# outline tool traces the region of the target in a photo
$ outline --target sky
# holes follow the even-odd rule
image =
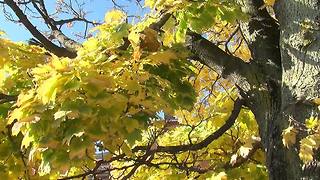
[[[16,23],[11,22],[5,19],[2,7],[0,5],[0,29],[6,33],[6,37],[14,41],[26,41],[32,37],[32,36],[24,26]],[[78,0],[79,2],[86,1],[85,9],[89,12],[87,16],[88,19],[93,20],[99,22],[103,21],[104,16],[106,12],[114,8],[111,0]],[[143,14],[144,11],[136,4],[134,0],[116,0],[117,5],[122,5],[129,15],[136,15]],[[77,23],[71,28],[64,28],[63,31],[66,35],[73,37],[76,40],[80,40],[75,37],[71,35],[75,33],[83,31],[84,27],[84,23]],[[56,0],[45,0],[46,6],[49,12],[54,12]],[[40,28],[44,29],[45,25],[41,21],[33,20],[33,24],[40,29]],[[11,8],[6,7],[7,12]],[[143,2],[140,3],[143,5]]]

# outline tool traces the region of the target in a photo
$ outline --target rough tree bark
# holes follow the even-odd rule
[[[269,138],[270,142],[269,146],[269,150],[267,154],[270,174],[271,179],[275,179],[282,175],[284,179],[297,179],[309,175],[302,172],[301,164],[297,154],[298,149],[284,150],[279,141],[279,130],[283,129],[291,121],[303,123],[305,119],[311,116],[319,116],[319,110],[313,100],[320,97],[320,0],[278,0],[275,8],[277,17],[280,25],[280,47],[282,67],[281,102],[281,111],[273,126],[270,126],[270,130],[274,132]],[[278,159],[273,157],[283,157]],[[319,174],[320,172],[312,172]],[[272,161],[277,163],[272,164]]]
[[[253,60],[259,67],[262,73],[263,79],[257,79],[257,84],[252,84],[250,95],[251,109],[255,114],[266,153],[268,170],[270,179],[300,179],[304,177],[314,177],[319,178],[318,173],[310,171],[306,174],[303,170],[301,162],[298,155],[299,149],[298,145],[288,149],[283,146],[282,141],[282,130],[290,124],[298,124],[302,123],[311,116],[319,116],[319,111],[313,100],[320,97],[320,10],[320,0],[278,0],[275,9],[278,22],[271,17],[263,6],[263,1],[245,0],[243,9],[251,15],[249,23],[242,23],[242,29],[245,35],[251,51]],[[299,134],[300,138],[303,136],[303,132]],[[255,85],[260,88],[254,88]]]
[[[223,54],[212,45],[204,39],[192,34],[188,34],[192,37],[188,45],[191,51],[199,57],[199,61],[217,70],[219,74],[224,74],[234,79],[239,88],[241,94],[245,100],[245,104],[254,112],[259,128],[260,134],[264,148],[266,152],[268,170],[270,179],[300,179],[304,177],[311,178],[319,178],[319,173],[309,169],[308,173],[304,170],[298,155],[299,151],[299,146],[298,142],[294,147],[289,148],[285,148],[282,142],[282,131],[290,124],[298,124],[302,123],[311,116],[319,116],[319,110],[313,100],[320,97],[320,0],[278,0],[275,8],[277,20],[270,16],[262,0],[242,0],[242,10],[251,16],[249,22],[242,22],[240,26],[252,55],[252,61],[246,64],[241,62],[236,58]],[[305,134],[301,131],[298,138],[302,138]]]

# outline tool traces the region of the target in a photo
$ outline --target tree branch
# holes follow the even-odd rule
[[[88,23],[94,25],[100,25],[101,23],[96,22],[88,20],[84,18],[76,17],[68,19],[56,20],[53,22],[55,25],[62,25],[76,21],[82,21],[86,23]]]
[[[258,149],[262,148],[261,140],[257,140],[252,144],[252,148],[249,153],[246,157],[242,157],[242,156],[237,157],[236,162],[235,162],[232,164],[229,163],[224,166],[224,169],[230,169],[235,168],[240,166],[244,163],[248,161],[247,160],[251,158]]]
[[[255,77],[258,73],[258,68],[255,64],[247,63],[241,59],[225,52],[217,46],[199,34],[189,31],[187,33],[187,40],[186,44],[189,49],[195,56],[196,60],[204,64],[213,69],[220,75],[224,78],[228,78],[236,83],[240,87],[244,90],[249,90],[250,85],[256,85]]]
[[[154,30],[158,32],[159,32],[162,27],[168,20],[171,16],[171,15],[170,13],[166,13],[164,14],[160,17],[159,21],[156,22],[151,24],[149,27]]]
[[[264,0],[243,0],[243,6],[241,6],[242,11],[250,16],[249,22],[240,22],[241,31],[247,43],[252,55],[253,62],[258,64],[262,73],[268,77],[266,78],[276,81],[280,81],[281,77],[281,58],[279,46],[279,39],[280,33],[279,26],[276,20],[272,18],[264,5]]]
[[[60,56],[64,56],[72,58],[76,57],[76,53],[74,52],[72,52],[64,48],[60,47],[56,45],[46,38],[43,34],[39,32],[35,26],[31,23],[27,17],[23,12],[13,0],[4,0],[5,3],[12,9],[19,19],[21,23],[25,24],[24,25],[34,37],[40,41],[46,49],[50,51],[56,55],[62,57]]]
[[[125,167],[121,168],[121,169],[133,167],[128,174],[121,179],[126,179],[132,176],[137,169],[142,165],[157,167],[162,164],[175,165],[170,163],[163,163],[155,164],[151,163],[151,159],[149,157],[158,152],[163,152],[175,154],[180,152],[187,151],[195,151],[206,147],[212,142],[222,136],[225,132],[231,128],[237,118],[239,114],[244,101],[242,98],[238,98],[234,103],[234,107],[228,119],[225,124],[212,134],[202,141],[196,144],[191,144],[175,146],[158,146],[155,148],[151,148],[151,146],[137,146],[132,149],[132,152],[145,151],[145,154],[141,157],[136,160],[132,159],[129,159],[137,162],[132,165]],[[91,170],[84,173],[73,176],[62,178],[60,179],[63,180],[84,177],[93,174],[97,174],[104,173],[108,171],[119,170],[119,168],[109,168],[100,172],[98,172],[99,167],[103,164],[107,164],[111,162],[125,158],[125,154],[121,154],[114,157],[107,161],[102,160],[97,162],[96,166]],[[189,167],[183,164],[175,164],[178,168],[184,170],[188,170],[200,173],[203,173],[209,171],[206,169],[202,169],[198,167],[194,166]],[[238,165],[244,162],[239,160]],[[255,150],[250,153],[253,154]],[[254,147],[253,149],[255,149],[255,144]]]
[[[175,146],[159,146],[157,147],[153,150],[151,151],[157,152],[176,153],[184,151],[195,151],[203,148],[207,146],[212,142],[217,139],[221,136],[228,130],[231,128],[239,114],[244,101],[242,98],[238,98],[235,102],[234,104],[234,108],[231,113],[231,114],[225,124],[212,134],[210,135],[202,141],[196,144],[191,144]],[[145,146],[136,146],[136,147],[132,149],[132,152],[143,151],[145,151],[149,148]]]
[[[35,0],[32,0],[32,3],[34,7],[39,13],[44,20],[47,25],[49,26],[52,31],[52,34],[55,39],[56,39],[68,49],[69,51],[76,52],[77,49],[81,47],[81,44],[71,39],[64,34],[57,28],[55,24],[53,19],[49,17],[49,16],[45,7],[43,0],[38,1],[38,4],[37,4]],[[39,4],[39,6],[37,5]]]
[[[17,96],[8,95],[1,93],[0,94],[0,104],[6,103],[7,102],[16,101],[17,100]]]

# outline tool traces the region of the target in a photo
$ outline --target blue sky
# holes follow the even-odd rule
[[[8,38],[14,41],[25,41],[31,38],[32,36],[23,26],[16,23],[11,22],[5,19],[2,9],[0,11],[0,29],[6,32]],[[79,2],[83,1],[86,2],[85,8],[88,12],[87,18],[91,20],[102,21],[106,12],[114,8],[111,0],[78,0]],[[128,13],[130,15],[138,15],[143,13],[142,9],[138,7],[134,0],[116,0],[117,4],[125,6],[124,8]],[[85,27],[83,23],[76,23],[72,28],[68,29],[64,27],[63,32],[70,36],[70,34],[74,39],[75,37],[71,35],[73,34],[77,32],[81,32]],[[45,0],[46,5],[49,12],[53,12],[55,5],[56,0]],[[44,23],[38,20],[38,21],[32,20],[33,24],[40,29],[45,29]],[[6,10],[9,10],[9,7],[6,7]],[[143,2],[140,3],[143,4]]]

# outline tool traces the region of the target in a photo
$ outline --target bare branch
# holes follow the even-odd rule
[[[90,21],[84,18],[76,17],[75,18],[65,19],[52,22],[56,25],[62,25],[73,22],[77,21],[81,21],[89,24],[96,25],[101,25],[101,23],[93,22],[95,21]]]
[[[40,41],[46,49],[50,51],[58,56],[66,56],[72,58],[76,57],[76,53],[74,52],[72,52],[64,48],[58,46],[53,43],[49,40],[40,32],[38,30],[29,20],[27,17],[13,0],[4,0],[4,1],[15,13],[19,19],[21,23],[25,24],[24,25],[34,37]]]
[[[71,39],[64,34],[57,28],[55,24],[53,19],[49,16],[43,1],[41,0],[36,2],[35,0],[32,0],[32,3],[34,7],[39,13],[44,20],[47,25],[49,26],[52,31],[52,35],[62,44],[66,47],[69,51],[76,52],[77,48],[79,48],[82,46],[79,43]]]

